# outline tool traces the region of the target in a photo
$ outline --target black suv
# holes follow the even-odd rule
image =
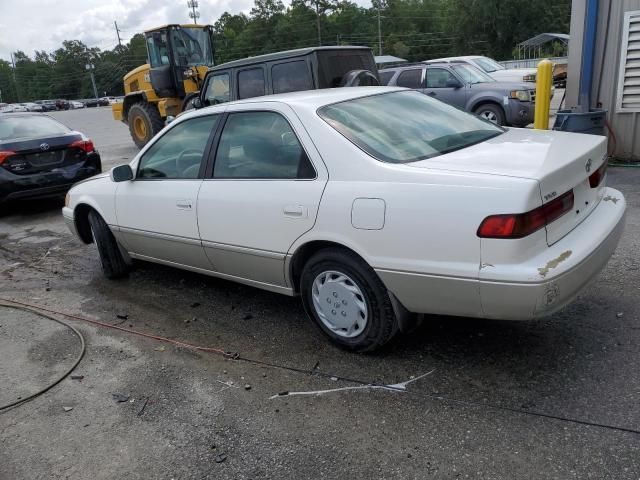
[[[379,85],[378,73],[372,51],[369,47],[349,46],[332,46],[305,48],[257,56],[225,63],[211,68],[204,79],[203,86],[198,98],[195,93],[184,102],[188,105],[197,108],[235,100],[279,93],[346,86],[364,86]]]

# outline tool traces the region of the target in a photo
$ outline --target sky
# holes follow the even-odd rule
[[[118,43],[113,20],[117,21],[123,42],[127,41],[135,34],[160,25],[170,23],[190,23],[187,0],[0,0],[0,59],[10,60],[10,53],[20,49],[33,58],[34,50],[50,52],[60,47],[63,40],[80,40],[90,47],[98,47],[103,50],[112,48]],[[224,11],[232,13],[249,12],[254,4],[253,0],[199,0],[200,23],[213,24]],[[370,0],[356,0],[357,4],[369,6]]]

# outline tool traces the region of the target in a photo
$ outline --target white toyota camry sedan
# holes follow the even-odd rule
[[[602,269],[617,246],[624,224],[625,200],[619,191],[606,187],[606,139],[600,136],[519,129],[504,129],[417,92],[387,87],[357,87],[293,93],[245,100],[186,113],[164,129],[129,163],[73,186],[62,213],[71,230],[85,243],[96,242],[105,276],[114,278],[126,275],[131,259],[141,259],[224,278],[287,295],[300,295],[307,314],[338,345],[357,351],[373,350],[411,326],[417,314],[443,314],[485,318],[523,320],[547,315],[566,305]]]

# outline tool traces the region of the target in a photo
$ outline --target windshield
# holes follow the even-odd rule
[[[498,70],[504,70],[504,67],[492,59],[487,57],[480,57],[470,60],[473,62],[479,67],[483,70],[488,73],[494,72]]]
[[[210,34],[209,30],[203,28],[183,27],[171,31],[176,66],[191,66],[204,65],[213,66],[213,53],[210,38]]]
[[[321,108],[318,113],[327,123],[368,154],[379,160],[392,163],[406,163],[430,158],[461,149],[494,137],[505,131],[500,127],[418,92],[406,91],[398,91],[389,93],[354,99]]]
[[[22,138],[38,138],[52,136],[61,135],[71,132],[68,128],[62,124],[47,116],[28,115],[22,116],[13,116],[0,118],[0,141],[17,139]]]
[[[466,64],[453,64],[452,69],[460,76],[461,76],[465,83],[474,84],[479,83],[494,82],[495,80],[489,76],[479,69]]]

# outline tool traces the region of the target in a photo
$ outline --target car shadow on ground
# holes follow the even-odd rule
[[[31,199],[16,201],[11,201],[0,204],[0,219],[10,216],[25,216],[30,217],[34,215],[48,213],[55,211],[60,211],[64,205],[64,196],[58,196],[54,197],[41,199]]]

